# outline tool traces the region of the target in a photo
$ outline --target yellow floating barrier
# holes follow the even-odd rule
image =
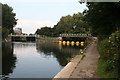
[[[71,44],[71,46],[74,46],[74,44]]]
[[[67,46],[71,45],[70,44],[70,41],[67,41]]]
[[[79,41],[77,41],[76,44],[79,44]]]
[[[70,44],[67,44],[67,46],[70,46]]]
[[[75,42],[73,41],[72,41],[71,44],[73,47]]]
[[[74,44],[76,42],[72,41],[71,44]]]
[[[84,42],[81,42],[81,46],[84,46]]]
[[[76,44],[76,46],[79,46],[79,44]]]
[[[66,41],[61,42],[63,43],[64,46],[66,43]]]
[[[67,44],[70,44],[70,41],[67,41]]]
[[[59,41],[59,43],[62,43],[62,41]]]
[[[79,41],[77,41],[76,44],[76,46],[79,46]]]
[[[63,41],[63,43],[66,43],[66,41]]]
[[[59,41],[59,45],[62,45],[62,41]]]

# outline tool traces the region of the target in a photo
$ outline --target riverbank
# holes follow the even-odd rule
[[[97,64],[99,57],[99,55],[97,51],[97,45],[98,44],[94,43],[92,44],[87,48],[85,54],[84,52],[85,57],[83,59],[83,56],[79,55],[78,55],[72,59],[72,61],[67,64],[54,78],[98,78],[98,75],[96,74]]]
[[[84,55],[76,55],[63,69],[53,78],[69,78],[76,67],[81,60],[83,56]]]

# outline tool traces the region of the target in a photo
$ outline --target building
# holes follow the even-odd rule
[[[15,28],[14,31],[15,34],[20,35],[22,34],[22,28]]]

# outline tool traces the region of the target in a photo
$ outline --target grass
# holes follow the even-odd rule
[[[114,76],[116,76],[116,75],[115,71],[106,71],[105,68],[107,66],[106,62],[101,59],[100,58],[98,62],[97,73],[100,77],[101,78],[118,78]]]

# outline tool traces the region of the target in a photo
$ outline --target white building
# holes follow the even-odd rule
[[[22,34],[22,28],[15,28],[14,31],[14,33],[19,35]]]

